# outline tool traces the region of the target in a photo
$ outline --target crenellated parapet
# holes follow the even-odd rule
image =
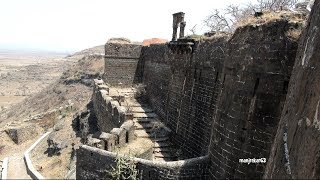
[[[100,131],[107,132],[111,131],[114,128],[119,128],[123,122],[124,122],[130,118],[130,114],[127,114],[127,109],[119,103],[119,98],[120,97],[110,93],[110,90],[108,85],[106,85],[102,79],[95,79],[94,82],[93,104],[95,113],[97,117],[98,126]]]

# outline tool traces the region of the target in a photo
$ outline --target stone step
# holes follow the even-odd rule
[[[135,130],[135,132],[134,132],[137,137],[140,138],[150,138],[149,132],[148,134],[144,129],[141,130]]]
[[[164,158],[158,157],[154,157],[154,159],[152,160],[160,162],[174,161],[176,160],[176,158],[172,158],[162,157]]]
[[[161,135],[153,133],[152,130],[148,129],[150,130],[146,129],[137,129],[139,130],[135,130],[135,133],[137,137],[144,138],[149,138],[153,141],[163,141],[168,139],[169,138],[165,135]]]
[[[159,148],[154,148],[154,150],[152,150],[156,153],[157,152],[168,152],[166,153],[171,152],[175,151],[174,150],[173,148],[163,147],[157,147]]]
[[[154,111],[152,109],[145,107],[143,107],[139,106],[141,107],[133,107],[129,110],[131,110],[131,112],[136,113],[151,113]]]
[[[134,125],[136,128],[137,129],[149,129],[154,128],[156,130],[158,127],[156,123],[158,122],[153,120],[147,119],[147,120],[143,118],[142,117],[140,121],[137,121],[139,120],[134,121]],[[163,127],[163,129],[169,132],[170,132],[172,131],[168,128],[167,127]]]
[[[126,101],[125,104],[126,106],[131,107],[141,107],[146,108],[149,107],[145,104],[140,103],[138,102]]]
[[[154,142],[162,142],[170,140],[169,139],[169,137],[165,136],[167,137],[162,137],[152,138],[150,139]]]
[[[154,157],[159,158],[176,158],[176,156],[171,154],[172,153],[164,152],[156,152],[155,154],[154,152]]]
[[[134,94],[134,92],[132,91],[117,91],[121,94]]]
[[[152,128],[154,126],[150,123],[145,123],[139,124],[141,123],[137,122],[135,124],[134,122],[135,129],[138,130],[143,129],[147,129],[148,130]]]
[[[133,121],[139,123],[148,123],[156,121],[159,121],[155,118],[134,118]]]
[[[134,118],[157,118],[157,115],[154,113],[133,113]]]
[[[158,141],[154,143],[154,148],[159,148],[162,147],[160,148],[166,147],[170,147],[173,145],[168,141]]]

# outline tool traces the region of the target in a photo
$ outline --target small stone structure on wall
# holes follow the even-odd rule
[[[177,39],[177,34],[178,28],[180,29],[179,34],[179,38],[183,38],[184,36],[184,34],[186,23],[184,20],[185,13],[181,12],[177,12],[179,13],[174,13],[173,16],[173,28],[172,41],[176,41]]]

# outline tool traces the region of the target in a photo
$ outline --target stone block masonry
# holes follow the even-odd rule
[[[215,109],[216,98],[220,88],[218,77],[221,76],[224,56],[225,46],[228,36],[222,36],[212,40],[196,44],[195,50],[194,54],[175,54],[169,50],[166,45],[152,45],[144,49],[143,57],[145,62],[144,75],[144,82],[150,102],[155,109],[157,113],[168,126],[174,132],[173,141],[181,150],[180,159],[196,157],[207,154],[210,136],[212,120],[212,116]]]
[[[104,76],[107,83],[114,86],[119,86],[124,87],[131,86],[132,84],[140,82],[142,73],[141,68],[142,65],[140,61],[141,45],[132,44],[110,43],[105,44],[105,72]]]
[[[103,132],[109,132],[114,128],[119,128],[123,122],[127,119],[126,115],[126,111],[125,108],[119,105],[118,101],[109,96],[109,88],[103,81],[103,80],[96,79],[95,82],[94,86],[93,101],[94,111],[97,118],[98,125],[98,129]]]
[[[169,44],[158,44],[140,48],[140,57],[137,57],[136,72],[130,62],[117,64],[124,61],[112,61],[107,55],[122,57],[136,51],[135,46],[125,45],[130,50],[106,43],[106,65],[105,79],[112,84],[130,86],[135,83],[134,78],[116,78],[125,76],[112,74],[117,68],[117,71],[128,65],[129,66],[128,77],[137,77],[145,85],[148,102],[162,121],[172,130],[172,140],[179,150],[177,154],[179,159],[187,159],[208,156],[209,160],[204,167],[212,179],[229,178],[262,178],[266,164],[248,164],[240,163],[238,159],[255,158],[268,158],[286,97],[289,81],[293,67],[298,44],[297,37],[293,37],[290,32],[295,31],[299,32],[302,28],[302,22],[283,19],[278,19],[257,25],[248,25],[238,28],[233,35],[219,34],[204,40],[197,41],[185,39]],[[162,166],[158,167],[151,165],[152,169],[147,171],[157,179],[194,178],[192,177],[207,178],[207,174],[199,176],[177,172],[173,172]],[[107,103],[102,100],[104,90],[98,90],[95,96],[97,113],[101,113],[99,109],[113,111],[109,114],[116,114],[112,108],[118,106],[109,99]],[[88,177],[92,178],[103,177],[95,169],[91,171],[84,164],[90,160],[83,159],[79,161],[79,177]],[[91,166],[101,170],[101,166],[94,164],[110,156],[102,153],[95,154],[94,152]],[[303,64],[308,63],[308,55],[303,56]],[[101,119],[102,124],[109,121],[107,117]],[[112,123],[106,123],[105,127],[111,125],[117,121],[112,119]],[[100,104],[106,104],[106,108],[102,108]],[[124,79],[131,81],[122,81]]]
[[[174,142],[181,150],[180,158],[190,158],[209,154],[212,165],[210,172],[213,178],[242,178],[246,177],[261,178],[264,171],[265,165],[261,164],[239,164],[239,158],[257,158],[268,157],[286,96],[288,84],[294,61],[298,40],[288,36],[287,32],[293,29],[301,30],[301,23],[289,22],[284,19],[256,26],[249,25],[238,29],[231,37],[227,35],[219,35],[208,40],[196,42],[193,54],[178,54],[173,52],[165,45],[152,45],[143,49],[144,67],[144,76],[143,83],[145,84],[150,103],[165,123],[176,133],[172,136]]]
[[[136,164],[137,169],[144,180],[173,179],[209,179],[209,174],[208,168],[210,164],[208,156],[203,156],[205,157],[200,157],[181,161],[163,162],[155,162],[148,160],[137,158],[133,158],[133,160]],[[111,169],[111,167],[115,167],[115,159],[118,154],[92,147],[83,145],[77,151],[77,157],[82,157],[77,159],[76,165],[77,169],[77,179],[112,179],[106,170]]]
[[[258,26],[257,27],[249,26],[239,28],[228,42],[228,55],[225,59],[223,76],[218,81],[222,82],[221,89],[216,106],[218,107],[213,119],[213,124],[212,128],[210,154],[212,165],[211,171],[213,178],[261,178],[264,172],[265,164],[259,163],[254,163],[248,164],[239,162],[239,159],[254,158],[268,158],[271,146],[281,114],[293,65],[297,46],[296,40],[290,38],[285,35],[286,31],[296,26],[296,24],[291,24],[284,20]]]
[[[290,80],[288,93],[286,102],[284,106],[279,124],[266,169],[264,178],[269,179],[320,179],[320,112],[320,57],[320,0],[315,0],[306,28],[303,32],[300,41],[295,63],[293,72]]]

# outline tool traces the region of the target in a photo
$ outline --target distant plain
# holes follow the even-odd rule
[[[27,97],[35,93],[40,91],[47,86],[53,82],[58,79],[62,72],[67,68],[69,63],[61,63],[67,61],[65,58],[66,54],[53,53],[49,52],[35,52],[4,50],[0,50],[0,113],[15,104],[22,101]]]

